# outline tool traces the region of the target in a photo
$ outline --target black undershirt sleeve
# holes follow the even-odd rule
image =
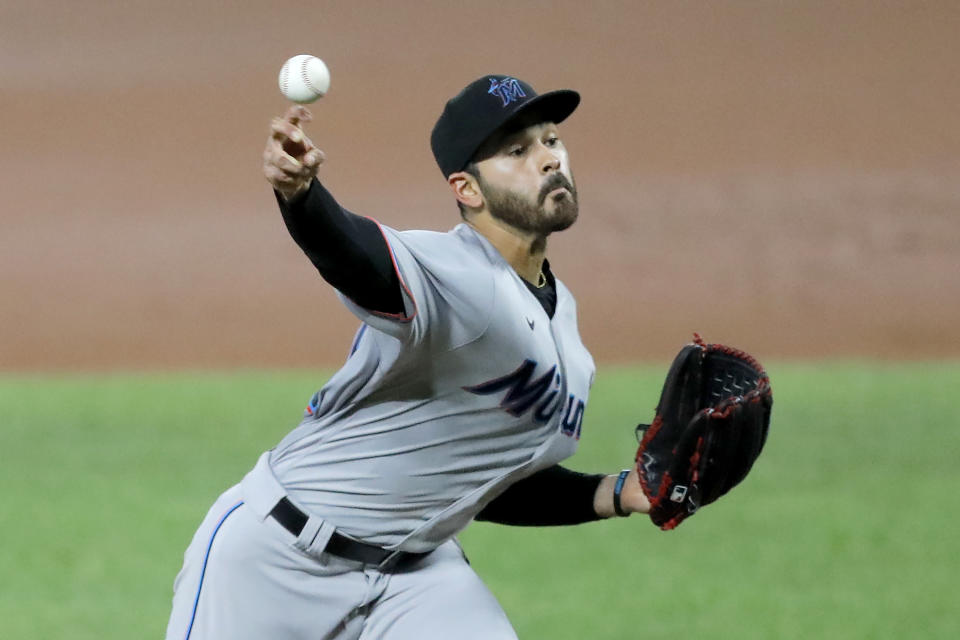
[[[604,475],[578,473],[555,464],[511,485],[506,491],[491,502],[476,516],[476,520],[519,526],[545,526],[578,524],[601,519],[596,513],[593,507],[595,493]]]
[[[356,215],[341,207],[326,188],[314,179],[306,193],[288,203],[280,195],[276,194],[281,213],[290,235],[301,248],[326,281],[364,309],[392,314],[404,313],[404,308],[399,279],[394,268],[388,245],[376,223],[368,218]]]

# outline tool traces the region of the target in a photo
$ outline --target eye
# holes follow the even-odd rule
[[[525,147],[521,145],[517,145],[510,147],[508,151],[508,155],[515,157],[519,157],[523,155],[525,151]]]
[[[553,147],[558,146],[560,142],[558,137],[554,135],[550,135],[545,141],[545,145],[549,147]]]

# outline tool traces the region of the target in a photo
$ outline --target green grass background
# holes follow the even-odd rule
[[[673,532],[662,533],[641,516],[565,528],[537,529],[475,524],[460,536],[473,564],[502,603],[522,638],[960,638],[957,574],[960,569],[960,472],[956,469],[960,445],[954,401],[960,391],[960,363],[829,363],[779,365],[769,368],[776,396],[770,440],[750,477],[722,501],[707,508]],[[0,532],[0,638],[98,639],[163,637],[173,581],[192,533],[217,494],[234,483],[299,420],[302,407],[327,374],[295,371],[214,374],[0,377]],[[614,472],[630,462],[635,444],[631,425],[653,412],[666,366],[600,369],[586,416],[580,450],[568,465],[579,470]]]

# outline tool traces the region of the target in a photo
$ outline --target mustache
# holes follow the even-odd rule
[[[540,191],[538,198],[539,204],[543,204],[548,194],[555,189],[563,187],[567,189],[576,201],[576,189],[568,178],[564,175],[560,173],[554,173],[546,181]]]

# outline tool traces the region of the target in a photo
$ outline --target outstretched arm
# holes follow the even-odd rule
[[[289,108],[283,118],[274,118],[263,156],[263,171],[268,182],[273,186],[282,215],[289,232],[326,281],[360,306],[370,310],[391,314],[403,313],[403,302],[399,279],[394,268],[388,246],[377,224],[368,218],[356,215],[341,207],[330,193],[316,178],[317,171],[325,156],[303,132],[300,124],[311,121],[311,113],[304,106],[296,105]]]

